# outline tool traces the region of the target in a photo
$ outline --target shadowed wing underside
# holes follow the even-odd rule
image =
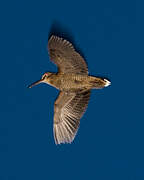
[[[90,91],[86,91],[84,92],[79,94],[77,93],[69,93],[61,92],[55,102],[54,113],[54,134],[55,142],[56,144],[65,143],[71,143],[73,140],[76,134],[79,127],[80,121],[80,119],[84,113],[87,107],[90,96]]]
[[[79,53],[76,52],[72,44],[68,42],[68,41],[53,35],[49,40],[48,43],[48,49],[50,58],[58,67],[59,72],[66,73],[73,73],[88,74],[88,71],[86,63],[82,57],[81,57]]]

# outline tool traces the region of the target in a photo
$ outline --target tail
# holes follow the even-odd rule
[[[112,84],[111,83],[109,80],[95,77],[93,77],[93,78],[90,82],[90,86],[91,84],[92,88],[96,89],[100,89],[108,86]]]
[[[106,87],[112,84],[111,83],[109,80],[105,79],[104,78],[105,83],[105,87]]]

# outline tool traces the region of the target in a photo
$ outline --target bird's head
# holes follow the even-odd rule
[[[28,87],[28,88],[32,88],[32,87],[41,83],[48,83],[49,81],[50,76],[54,73],[48,72],[47,72],[43,74],[41,79],[33,83],[29,86]]]

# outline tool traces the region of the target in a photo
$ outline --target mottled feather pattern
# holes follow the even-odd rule
[[[91,80],[91,77],[90,77],[86,75],[76,74],[72,74],[68,73],[70,74],[59,74],[59,79],[61,79],[59,85],[59,89],[62,91],[77,91],[82,89],[86,89],[84,88],[89,86],[90,89],[92,86],[92,84],[88,82]],[[56,83],[57,85],[57,82]]]
[[[55,107],[54,128],[54,135],[56,144],[65,143],[71,143],[73,140],[76,134],[79,127],[80,121],[80,119],[84,113],[87,107],[90,95],[90,91],[88,91],[81,93],[71,94],[67,95],[66,93],[62,92],[59,93],[64,95],[58,97],[59,104]],[[63,103],[63,107],[60,106],[61,103]],[[70,100],[68,102],[68,95]],[[64,98],[63,99],[63,100],[60,99]]]

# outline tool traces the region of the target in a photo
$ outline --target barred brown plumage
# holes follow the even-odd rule
[[[98,89],[103,88],[111,84],[109,80],[101,78],[88,75],[88,69],[86,63],[80,54],[76,52],[72,44],[66,40],[62,38],[52,35],[48,42],[48,49],[50,58],[58,67],[58,73],[54,73],[48,72],[44,74],[40,80],[36,82],[29,86],[30,88],[37,84],[42,83],[46,83],[55,87],[60,90],[59,95],[55,102],[54,109],[54,128],[53,126],[55,142],[56,144],[67,143],[71,143],[73,140],[78,130],[80,122],[80,119],[86,110],[90,96],[90,89]]]

